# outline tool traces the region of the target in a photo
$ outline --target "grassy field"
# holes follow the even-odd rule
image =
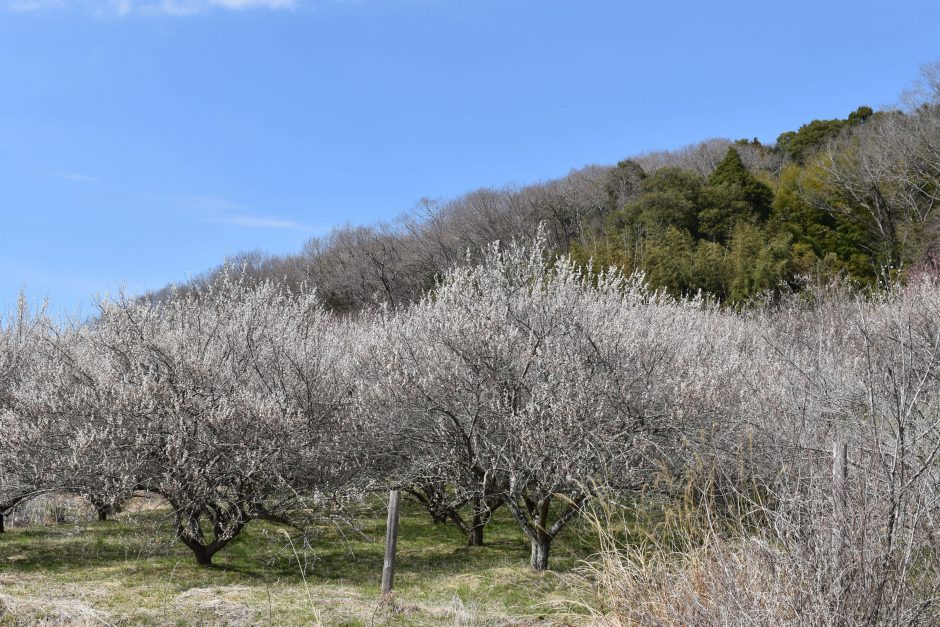
[[[564,531],[554,545],[550,573],[536,574],[528,570],[528,544],[505,510],[500,510],[487,528],[486,546],[470,548],[454,526],[433,523],[416,505],[405,503],[401,524],[395,592],[389,603],[378,602],[384,539],[384,511],[361,517],[359,527],[326,526],[307,544],[296,531],[254,521],[232,544],[216,556],[214,568],[197,567],[190,552],[172,536],[169,512],[161,508],[119,515],[114,521],[14,528],[0,535],[0,625],[33,623],[136,624],[323,624],[331,625],[574,624],[584,621],[572,604],[569,574],[592,552],[590,534],[574,527]]]

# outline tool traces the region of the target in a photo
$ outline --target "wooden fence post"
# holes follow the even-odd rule
[[[395,570],[396,551],[397,545],[399,517],[400,494],[398,490],[392,490],[389,495],[388,516],[387,520],[385,554],[382,575],[381,592],[383,597],[387,596],[392,590]]]

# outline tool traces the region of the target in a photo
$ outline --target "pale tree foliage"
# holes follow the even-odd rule
[[[123,490],[133,488],[155,492],[167,500],[173,508],[177,537],[192,550],[198,563],[206,564],[252,520],[262,518],[296,525],[327,506],[348,481],[356,460],[343,439],[351,428],[345,410],[353,395],[349,368],[351,326],[326,314],[313,293],[294,294],[269,282],[252,285],[235,271],[205,287],[173,295],[158,304],[124,298],[102,302],[98,319],[57,342],[62,357],[57,366],[65,371],[47,373],[48,389],[36,386],[31,406],[33,414],[55,420],[59,429],[71,430],[76,476],[95,475]]]
[[[666,343],[672,347],[671,361],[658,373],[657,384],[665,389],[668,398],[666,422],[673,427],[672,437],[663,443],[664,454],[661,459],[667,472],[663,479],[673,482],[670,492],[682,491],[690,485],[711,484],[710,490],[719,497],[728,485],[739,485],[745,473],[737,462],[740,458],[742,444],[752,439],[756,424],[751,410],[761,389],[746,384],[753,367],[751,360],[761,329],[746,317],[719,308],[712,303],[690,299],[673,308],[675,321],[660,332],[674,340]],[[721,477],[712,472],[713,468],[721,469]],[[663,314],[654,313],[650,316],[655,320]],[[755,472],[752,466],[747,472]]]
[[[765,328],[750,357],[749,388],[762,391],[752,395],[746,412],[755,422],[753,466],[763,475],[766,489],[758,509],[769,525],[755,556],[775,564],[776,571],[762,571],[760,584],[782,615],[794,622],[810,617],[823,624],[934,624],[940,615],[940,571],[932,557],[938,549],[940,418],[938,363],[940,356],[940,290],[934,282],[926,281],[870,299],[841,288],[813,295],[814,305],[794,304],[780,311],[767,311],[758,322]],[[831,450],[845,444],[848,464],[840,470]]]
[[[704,310],[701,325],[689,324],[672,379],[679,384],[675,416],[693,445],[689,451],[676,450],[674,460],[701,468],[688,489],[695,498],[693,514],[670,525],[649,547],[608,549],[603,565],[591,575],[591,586],[601,585],[608,622],[627,624],[767,625],[862,624],[932,625],[940,619],[940,533],[940,285],[928,278],[877,296],[865,296],[839,285],[812,289],[748,314]],[[686,556],[677,564],[676,549]],[[840,461],[844,444],[846,464]]]
[[[25,416],[16,394],[34,368],[35,354],[43,340],[48,324],[44,309],[32,312],[24,295],[20,295],[15,309],[0,319],[0,532],[4,531],[4,518],[18,504],[48,491],[55,486],[55,481],[45,472],[49,458],[55,456],[54,443],[48,440],[46,427],[41,419],[31,420]]]
[[[850,624],[927,624],[938,619],[940,575],[931,557],[938,549],[940,420],[940,288],[927,279],[871,300],[842,294],[792,333],[777,335],[777,345],[791,345],[790,376],[803,378],[802,385],[790,387],[787,423],[809,415],[816,419],[805,427],[800,449],[808,459],[817,456],[821,463],[805,465],[799,477],[791,475],[778,492],[781,503],[774,518],[786,544],[803,549],[796,557],[804,573],[828,573],[830,577],[806,586],[820,604],[827,603]],[[815,448],[828,439],[847,443],[850,464],[844,486],[833,482],[829,455]],[[832,529],[833,539],[809,538],[808,523]],[[778,334],[787,324],[785,316],[773,326]]]
[[[52,488],[84,497],[93,505],[101,521],[119,511],[123,503],[131,497],[138,482],[137,463],[139,458],[133,454],[134,440],[127,438],[134,430],[123,422],[124,416],[101,413],[102,381],[119,377],[121,373],[101,369],[108,367],[94,349],[93,330],[80,326],[53,327],[47,324],[42,331],[41,340],[32,348],[31,365],[16,390],[17,406],[24,425],[31,424],[38,436],[33,447],[20,449],[30,451],[25,457],[40,460],[40,465],[32,470]]]
[[[448,508],[472,502],[472,520],[465,530],[480,529],[494,507],[505,503],[532,544],[531,566],[539,571],[547,567],[550,543],[600,485],[612,480],[626,489],[642,486],[653,470],[657,439],[665,438],[670,429],[663,419],[666,400],[655,383],[660,369],[669,362],[668,327],[680,318],[667,314],[674,303],[660,303],[635,279],[631,281],[612,271],[592,277],[564,258],[548,264],[542,239],[531,245],[491,246],[482,264],[453,269],[427,298],[409,310],[389,314],[379,322],[383,340],[376,347],[373,384],[365,399],[402,452],[401,481],[423,489],[448,486],[453,490]]]

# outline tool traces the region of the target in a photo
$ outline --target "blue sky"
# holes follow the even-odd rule
[[[33,299],[51,298],[54,308],[69,310],[123,284],[134,292],[188,279],[240,251],[294,252],[309,238],[339,224],[389,220],[424,197],[447,198],[475,188],[548,179],[589,163],[611,163],[637,152],[676,147],[709,137],[758,137],[765,142],[814,118],[842,117],[860,104],[889,105],[915,80],[920,65],[940,59],[940,2],[605,2],[589,0],[0,0],[0,305],[9,306],[22,288]]]

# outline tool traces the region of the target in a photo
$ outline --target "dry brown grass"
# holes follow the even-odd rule
[[[616,531],[630,528],[628,517],[618,505],[606,500],[587,516],[601,550],[569,577],[578,596],[572,603],[591,617],[590,622],[600,625],[713,626],[746,625],[774,627],[781,625],[936,625],[940,619],[940,570],[935,543],[931,544],[929,535],[911,535],[909,545],[897,551],[881,550],[880,538],[873,537],[860,527],[848,528],[840,565],[833,552],[831,511],[820,510],[814,524],[797,526],[782,512],[767,527],[746,526],[732,516],[715,514],[710,508],[695,509],[682,502],[670,508],[660,522],[645,529],[639,542]],[[853,518],[862,520],[864,512],[856,512]]]

